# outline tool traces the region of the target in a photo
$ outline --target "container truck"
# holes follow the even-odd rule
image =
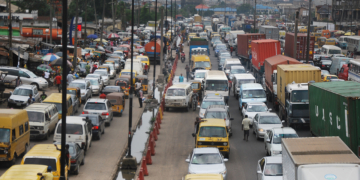
[[[278,40],[267,39],[263,39],[261,40],[256,40],[251,42],[252,60],[251,59],[252,66],[251,70],[252,69],[257,83],[262,83],[263,76],[264,72],[264,61],[266,58],[281,54],[280,43]]]
[[[279,40],[279,29],[277,27],[273,26],[260,26],[259,31],[259,33],[264,34],[265,34],[266,38],[266,39],[270,39]]]
[[[360,158],[360,93],[360,83],[352,81],[339,81],[337,82],[311,83],[309,87],[310,119],[310,129],[311,133],[317,136],[339,136],[349,148]]]
[[[237,30],[239,31],[230,31],[228,42],[228,46],[231,47],[235,48],[234,49],[234,51],[237,47],[237,42],[235,41],[237,37],[238,34],[244,34],[246,33],[242,30]]]
[[[240,59],[241,63],[248,68],[250,68],[251,52],[251,42],[254,40],[265,39],[265,34],[252,33],[250,34],[238,34],[237,37],[237,49],[236,54]]]
[[[209,43],[207,39],[197,38],[192,38],[190,39],[189,48],[189,59],[191,59],[191,55],[192,55],[191,53],[193,48],[206,48],[208,52],[208,56],[209,54],[210,56]]]
[[[279,86],[277,88],[277,99],[279,106],[279,117],[283,120],[285,120],[288,126],[297,125],[309,125],[309,105],[308,88],[308,84],[310,81],[321,82],[321,70],[309,64],[294,64],[290,65],[277,65],[277,82]]]
[[[202,17],[198,15],[195,15],[194,18],[194,22],[197,23],[201,23],[202,21]]]
[[[278,110],[277,93],[277,67],[278,65],[287,64],[302,64],[301,62],[297,60],[287,56],[280,55],[276,55],[265,59],[264,63],[265,77],[265,82],[267,99],[268,101],[273,103],[275,110]]]
[[[345,144],[339,137],[306,137],[302,138],[282,138],[282,158],[283,166],[282,164],[283,180],[351,180],[360,179],[360,161],[350,149]]]
[[[290,57],[295,58],[298,60],[306,60],[307,48],[307,34],[305,33],[297,33],[297,41],[296,52],[294,52],[294,37],[295,37],[294,33],[287,33],[285,37],[285,45],[284,54]],[[314,48],[315,41],[315,37],[314,36],[310,36],[309,56],[309,60],[313,60]],[[293,56],[297,55],[296,56],[296,57]]]

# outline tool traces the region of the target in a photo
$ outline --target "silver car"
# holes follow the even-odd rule
[[[70,83],[69,86],[70,87],[76,87],[80,88],[81,94],[81,98],[82,102],[86,102],[86,100],[91,98],[92,96],[92,94],[91,85],[89,81],[84,79],[78,79],[80,80],[75,80]]]
[[[258,161],[257,166],[257,180],[283,180],[282,161],[282,156],[280,155],[276,155],[278,156],[274,156],[264,157]]]
[[[109,85],[110,83],[110,77],[107,71],[103,69],[99,69],[95,70],[93,74],[97,74],[101,75],[104,85],[105,86]]]
[[[224,119],[226,122],[226,127],[229,134],[229,137],[233,136],[232,135],[231,120],[234,120],[234,118],[231,118],[230,111],[229,112],[229,107],[225,105],[210,105],[206,110],[204,115],[204,119],[213,119],[211,118],[220,119]]]
[[[202,174],[207,173],[218,174],[222,174],[224,180],[226,180],[227,176],[227,169],[224,163],[228,161],[228,159],[224,159],[218,148],[210,147],[206,147],[204,148],[194,148],[192,154],[188,156],[187,160],[185,161],[189,163],[188,172],[190,174]]]
[[[264,112],[262,113],[260,113],[256,114],[253,120],[253,132],[256,136],[257,139],[264,138],[264,136],[267,130],[271,130],[272,128],[283,127],[282,122],[276,113]]]
[[[101,87],[104,87],[104,83],[102,79],[102,76],[99,74],[88,74],[85,79],[91,78],[95,78],[99,80]]]
[[[202,100],[201,106],[198,106],[199,110],[200,108],[199,115],[200,118],[204,118],[205,112],[207,108],[211,105],[225,105],[224,97],[222,96],[209,96],[211,97],[207,96],[209,97],[204,97],[203,102]]]
[[[99,94],[101,91],[103,87],[101,82],[100,79],[96,78],[86,78],[86,80],[90,81],[92,93],[93,94],[99,95]]]
[[[243,118],[245,118],[245,115],[248,115],[248,118],[252,119],[252,123],[250,124],[253,124],[253,119],[257,113],[266,112],[268,112],[272,110],[271,107],[269,110],[265,103],[261,102],[250,102],[246,104],[245,104],[243,108],[242,109],[241,113]]]
[[[8,107],[11,108],[22,108],[27,106],[28,104],[29,95],[32,94],[33,99],[36,100],[33,102],[40,102],[40,94],[38,91],[37,87],[34,85],[22,85],[15,88],[14,92],[9,91],[11,95],[8,100]]]
[[[23,84],[33,85],[37,86],[38,91],[39,89],[43,90],[47,88],[48,88],[48,82],[43,78],[36,75],[31,71],[27,70],[29,69],[20,68],[5,66],[0,66],[0,71],[7,72],[9,72],[8,73],[4,80],[7,81],[11,81],[11,85],[9,86],[15,86],[15,78],[16,80],[19,76]]]
[[[104,64],[101,66],[108,66],[110,69],[110,78],[112,79],[116,77],[116,70],[114,65],[112,64]]]
[[[108,100],[109,99],[89,99],[86,103],[84,107],[82,115],[83,114],[98,114],[104,119],[107,126],[110,126],[110,124],[113,119],[113,115],[112,106]]]

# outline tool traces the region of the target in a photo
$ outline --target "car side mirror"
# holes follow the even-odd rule
[[[234,118],[230,118],[230,120],[234,120]]]
[[[257,174],[261,174],[263,173],[259,170],[258,169]]]
[[[200,105],[198,105],[197,108],[200,108]]]
[[[11,91],[8,93],[12,94],[14,92]]]
[[[195,137],[197,135],[194,133],[192,133],[192,136]]]
[[[228,162],[228,159],[226,158],[223,159],[224,162]]]
[[[270,143],[270,139],[266,139],[266,142],[269,143]]]
[[[272,111],[272,108],[269,108],[268,110],[269,112]]]
[[[185,162],[189,163],[190,161],[190,159],[186,159]]]

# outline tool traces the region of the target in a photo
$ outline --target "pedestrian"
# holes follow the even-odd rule
[[[86,74],[87,76],[90,72],[91,65],[90,67],[89,63],[87,63],[87,65],[85,67],[86,70]]]
[[[137,92],[135,92],[138,97],[138,93],[141,88],[142,90],[142,86],[141,81],[137,81],[135,84],[136,89],[134,90]]]
[[[28,104],[29,105],[35,102],[35,98],[32,97],[32,94],[29,94],[29,97],[27,102]]]
[[[61,82],[62,78],[61,78],[60,74],[57,74],[57,75],[54,80],[54,84],[58,87],[59,94],[61,91]]]
[[[101,93],[99,97],[101,99],[106,99],[106,94],[105,93]]]
[[[65,157],[66,163],[67,164],[69,164],[70,155],[69,152],[69,144],[66,144],[65,147],[65,153],[66,159]],[[58,148],[56,143],[55,145],[54,143],[54,147],[55,146],[57,150],[61,151],[62,150]]]
[[[69,71],[69,74],[67,76],[67,83],[70,84],[73,80],[73,75],[71,71]]]
[[[140,106],[141,109],[142,107],[142,103],[143,93],[142,89],[139,89],[138,94],[138,98]]]
[[[44,77],[49,83],[50,74],[49,70],[46,70],[44,73]]]
[[[169,46],[168,46],[168,53],[169,55],[171,51],[171,47]]]
[[[42,173],[42,178],[43,176],[44,180],[53,180],[52,167],[50,166],[48,166],[47,171],[48,172]]]
[[[228,87],[229,91],[229,97],[231,93],[232,82],[230,78],[228,81],[228,85],[229,89]]]
[[[199,129],[199,126],[200,122],[204,122],[204,120],[202,120],[198,117],[196,117],[196,119],[194,123],[195,129],[195,133],[197,133]]]
[[[144,70],[145,68],[145,74],[149,73],[148,72],[148,66],[145,62],[145,65]]]
[[[183,82],[184,80],[184,78],[182,74],[179,76],[179,82]]]
[[[92,73],[94,73],[97,68],[97,66],[95,62],[92,69]]]
[[[20,80],[20,76],[17,76],[19,77],[12,81],[15,81],[15,88],[21,85],[22,83],[21,78]]]
[[[231,57],[233,52],[233,47],[231,45],[230,47],[230,51]]]
[[[187,64],[185,68],[186,72],[187,81],[189,81],[190,72],[190,68]]]
[[[242,120],[242,129],[244,132],[244,136],[243,140],[249,141],[248,140],[249,133],[250,127],[250,125],[252,120],[249,118],[248,119],[248,115],[245,115],[245,119]]]

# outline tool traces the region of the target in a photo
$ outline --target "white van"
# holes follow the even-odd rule
[[[210,70],[212,71],[208,71],[205,75],[204,84],[204,95],[206,95],[210,93],[217,93],[225,98],[225,102],[228,102],[229,96],[229,85],[228,80],[224,72],[222,71],[214,70]]]
[[[165,96],[165,110],[169,112],[169,108],[186,108],[187,112],[192,106],[192,98],[193,92],[191,87],[191,83],[177,83],[168,88],[168,89]]]
[[[48,139],[50,135],[54,130],[59,120],[59,117],[58,110],[55,104],[45,103],[35,103],[30,105],[26,108],[25,109],[27,112],[29,118],[30,130],[30,138],[33,139]]]
[[[138,75],[143,75],[143,65],[141,59],[133,59],[133,70],[137,72]],[[125,62],[125,66],[124,69],[126,69],[130,70],[131,68],[131,60],[130,58]]]
[[[229,47],[233,47],[236,52],[237,44],[237,35],[240,34],[244,34],[246,33],[242,30],[237,30],[239,31],[230,31],[229,37],[228,41]]]
[[[238,95],[239,97],[239,109],[241,110],[244,105],[249,102],[262,102],[266,103],[266,94],[261,84],[255,83],[246,83],[248,84],[243,84],[240,86],[240,90]]]
[[[200,80],[200,81],[204,80],[205,76],[205,74],[210,70],[196,70],[194,74],[194,80]]]
[[[256,83],[255,77],[251,74],[249,73],[245,73],[247,74],[234,74],[234,75],[232,79],[232,87],[234,96],[238,99],[239,95],[240,88],[242,84],[251,83]]]
[[[92,135],[92,127],[91,120],[78,116],[67,116],[66,119],[66,141],[68,142],[72,142],[76,143],[81,147],[87,152],[87,151],[91,145]],[[60,120],[56,127],[54,134],[54,138],[53,141],[56,142],[61,142],[61,135],[62,121]]]
[[[222,69],[225,73],[228,77],[230,73],[230,71],[231,66],[241,66],[241,63],[239,59],[235,58],[228,58],[227,60],[226,58],[223,66],[223,69]]]
[[[321,48],[321,54],[324,55],[329,56],[337,54],[342,54],[342,52],[341,48],[333,45],[323,45]]]

